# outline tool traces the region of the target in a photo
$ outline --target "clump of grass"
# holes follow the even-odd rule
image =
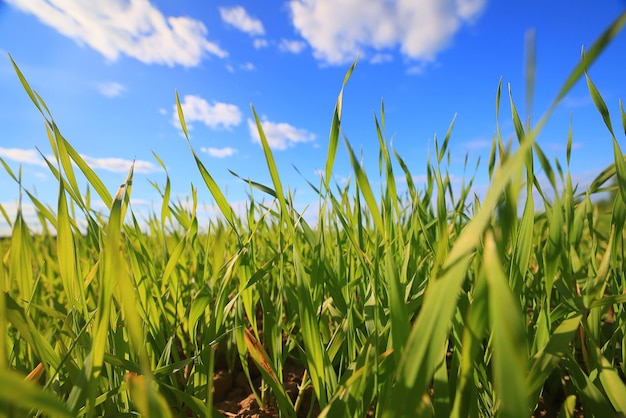
[[[275,406],[282,417],[302,416],[302,392],[293,400],[284,388],[283,369],[288,360],[305,366],[301,387],[311,386],[323,417],[361,417],[372,411],[378,417],[449,416],[530,416],[541,402],[557,402],[562,416],[572,416],[579,406],[590,416],[613,416],[626,413],[626,389],[623,369],[626,347],[624,224],[626,220],[626,163],[613,129],[608,109],[586,70],[626,22],[624,13],[581,58],[545,115],[533,126],[522,123],[510,92],[509,102],[518,144],[514,152],[504,142],[497,124],[487,168],[492,183],[483,199],[471,198],[473,177],[454,195],[449,174],[443,170],[453,126],[435,147],[434,162],[428,161],[425,188],[418,188],[405,161],[386,143],[384,106],[374,121],[379,143],[381,188],[377,191],[345,140],[355,181],[342,187],[330,185],[341,125],[343,89],[355,65],[347,73],[333,113],[325,171],[319,185],[310,184],[320,197],[317,225],[309,225],[284,188],[257,114],[253,111],[272,184],[247,183],[275,200],[269,206],[250,199],[245,215],[238,216],[189,142],[192,158],[222,214],[202,233],[198,225],[196,188],[191,189],[191,207],[171,201],[168,171],[163,189],[153,182],[163,197],[160,214],[152,214],[143,225],[130,206],[133,170],[113,195],[60,132],[43,100],[32,90],[14,62],[14,68],[24,88],[43,117],[54,158],[45,160],[58,182],[58,203],[52,208],[20,188],[36,208],[44,233],[32,236],[19,207],[14,221],[2,210],[13,231],[2,246],[0,270],[0,410],[5,415],[87,416],[104,415],[184,416],[219,416],[212,398],[217,351],[225,353],[230,365],[241,364],[261,407]],[[566,170],[557,161],[555,170],[536,143],[537,136],[559,102],[584,74],[595,104],[613,139],[614,162],[581,194],[573,187],[569,169],[572,139],[568,137]],[[617,179],[610,213],[600,213],[591,200],[613,176]],[[85,180],[110,210],[103,215],[92,208],[90,194],[79,191],[79,177]],[[535,174],[538,162],[556,194],[549,200]],[[258,388],[252,382],[249,359],[255,363],[265,382]],[[398,169],[406,179],[407,193],[400,193],[395,179]],[[2,161],[7,174],[21,185],[21,177]],[[496,93],[496,117],[500,114],[502,83]],[[535,211],[534,193],[540,195],[544,211]],[[187,135],[184,114],[176,97],[183,132]],[[621,106],[621,122],[626,131],[626,114]]]

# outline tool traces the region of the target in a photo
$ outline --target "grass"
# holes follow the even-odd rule
[[[564,418],[583,408],[585,416],[608,417],[626,414],[624,366],[626,343],[624,227],[626,220],[626,164],[605,103],[586,71],[626,22],[623,13],[582,57],[545,115],[534,125],[520,121],[512,95],[508,97],[518,145],[505,144],[497,124],[488,164],[490,186],[483,200],[472,194],[473,178],[465,181],[460,191],[453,190],[445,165],[453,124],[427,163],[427,183],[418,189],[405,162],[386,142],[384,106],[374,121],[378,136],[381,186],[377,191],[346,139],[354,181],[342,187],[330,184],[341,128],[343,86],[333,114],[324,177],[311,187],[320,196],[316,224],[311,226],[293,205],[291,192],[286,193],[257,114],[253,109],[272,184],[247,181],[251,188],[271,196],[270,204],[255,201],[252,192],[244,215],[237,215],[189,142],[195,163],[222,216],[211,221],[205,233],[198,228],[196,188],[192,188],[191,207],[171,201],[169,175],[163,188],[154,183],[163,198],[160,214],[152,213],[145,223],[137,218],[130,204],[133,170],[113,195],[60,132],[42,98],[33,91],[15,63],[14,68],[27,94],[44,118],[54,158],[45,162],[58,181],[58,204],[51,208],[20,187],[20,194],[34,203],[44,234],[32,235],[19,208],[14,220],[1,210],[13,233],[0,244],[0,416],[219,416],[212,398],[217,355],[225,355],[230,368],[240,364],[260,405],[287,417],[302,416],[302,391],[294,400],[285,389],[283,370],[288,361],[305,366],[301,387],[311,386],[323,417],[415,417],[531,416],[541,402],[554,402]],[[583,77],[613,140],[614,160],[583,193],[573,186],[570,175],[571,133],[568,140],[566,164],[550,163],[536,142],[541,129],[570,88]],[[600,211],[592,198],[606,190],[612,191],[609,211]],[[549,199],[535,173],[546,173],[555,196]],[[91,208],[92,192],[110,208],[104,215]],[[7,174],[21,185],[21,176],[1,160]],[[253,385],[252,367],[262,373],[263,385]],[[398,192],[398,173],[406,179],[407,192]],[[500,113],[502,85],[496,93],[496,120]],[[534,58],[530,55],[527,80],[533,81]],[[183,132],[187,135],[184,114],[176,97]],[[88,193],[80,192],[79,179],[90,184]],[[620,106],[622,126],[626,132],[626,114]],[[537,212],[533,195],[545,209]],[[356,64],[346,74],[345,86]]]

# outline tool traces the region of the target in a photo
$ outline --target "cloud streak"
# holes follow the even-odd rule
[[[219,158],[224,158],[229,157],[235,155],[238,151],[237,149],[229,147],[219,148],[214,148],[210,147],[206,148],[205,147],[201,147],[201,151],[205,153],[206,153],[212,157]]]
[[[217,44],[207,39],[208,30],[202,22],[188,17],[166,16],[148,0],[109,1],[29,0],[7,0],[22,11],[35,15],[40,21],[81,45],[86,45],[102,54],[108,60],[114,62],[122,55],[134,58],[146,64],[181,65],[187,67],[197,66],[207,54],[223,58],[229,54]]]
[[[303,129],[297,128],[287,123],[277,123],[266,120],[261,122],[264,133],[271,148],[277,150],[284,150],[293,146],[299,143],[303,143],[310,142],[315,140],[315,135]],[[260,144],[260,138],[256,123],[251,119],[247,119],[250,135],[253,141]]]
[[[152,163],[148,161],[138,160],[130,160],[112,157],[104,158],[99,158],[81,154],[81,158],[93,169],[114,172],[128,172],[134,161],[134,171],[138,173],[150,173],[160,171],[160,169]],[[4,148],[0,147],[0,157],[21,164],[25,164],[34,165],[42,167],[47,167],[46,163],[37,150],[32,149]],[[54,156],[45,156],[48,160],[54,163]]]
[[[223,21],[237,29],[246,33],[251,36],[264,35],[265,31],[262,22],[259,20],[250,16],[244,8],[240,6],[229,8],[224,7],[220,8],[220,15]]]
[[[119,83],[115,82],[102,82],[97,84],[98,91],[104,96],[110,98],[118,97],[126,90],[125,86]]]
[[[212,129],[224,128],[229,129],[240,124],[242,119],[242,114],[240,110],[236,105],[213,101],[211,104],[201,97],[193,95],[185,95],[181,104],[185,120],[189,129],[192,122],[201,122]],[[180,122],[176,105],[174,104],[172,117],[175,126],[180,127]]]

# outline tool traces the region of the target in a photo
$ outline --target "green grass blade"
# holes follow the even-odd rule
[[[329,186],[332,175],[332,171],[336,155],[341,126],[343,99],[343,93],[346,85],[350,77],[358,62],[358,57],[350,67],[345,76],[338,96],[333,114],[333,118],[330,131],[329,138],[328,154],[327,156],[325,170],[325,189],[329,191]]]
[[[281,209],[281,214],[284,218],[285,221],[289,212],[288,211],[286,201],[281,182],[271,148],[263,130],[262,124],[253,106],[251,108],[256,124],[268,168]]]
[[[55,417],[67,417],[69,418],[74,416],[67,406],[51,394],[43,390],[36,384],[26,380],[17,373],[6,370],[0,369],[0,387],[3,387],[0,391],[0,399],[6,407],[13,407],[20,408],[22,412],[35,410],[48,416]]]
[[[345,145],[348,151],[352,167],[360,190],[364,197],[371,215],[371,216],[378,231],[384,236],[384,227],[379,209],[366,174],[363,168],[359,163],[348,141],[344,138]]]
[[[566,81],[559,91],[550,108],[554,109],[557,105],[567,94],[583,74],[595,61],[602,52],[621,31],[626,23],[626,12],[624,12],[619,15],[594,43],[584,56],[580,63],[572,70]]]
[[[505,417],[519,417],[527,407],[525,398],[519,394],[526,392],[525,382],[527,375],[527,358],[526,335],[519,302],[514,297],[509,287],[498,257],[495,241],[492,234],[488,233],[485,241],[484,258],[484,265],[489,292],[489,315],[492,331],[494,352],[493,367],[495,390],[501,401],[498,411],[498,416]]]

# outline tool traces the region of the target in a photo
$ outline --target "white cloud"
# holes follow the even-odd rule
[[[125,86],[119,83],[115,82],[102,82],[97,84],[98,89],[101,94],[109,98],[113,98],[118,96],[122,94],[126,90]]]
[[[81,154],[81,156],[86,163],[93,169],[98,169],[113,172],[128,172],[132,164],[134,163],[134,172],[139,173],[151,173],[161,170],[152,163],[147,161],[139,160],[134,161],[120,158],[96,158]]]
[[[256,69],[255,65],[249,62],[242,64],[238,67],[241,69],[247,71],[251,71]]]
[[[241,123],[242,118],[242,114],[240,110],[236,105],[214,101],[211,105],[204,99],[198,96],[190,95],[185,95],[181,104],[186,122],[189,128],[191,123],[195,121],[201,122],[213,129],[221,127],[228,129]],[[173,117],[174,126],[180,127],[177,108],[174,104]]]
[[[257,38],[259,39],[255,39],[254,38],[253,45],[255,49],[259,49],[264,48],[268,46],[268,43],[266,39]]]
[[[237,6],[232,8],[220,7],[220,14],[223,21],[242,31],[247,33],[252,36],[257,35],[264,35],[265,31],[262,22],[259,20],[250,16],[244,8],[240,6]]]
[[[265,120],[261,122],[264,133],[271,148],[278,150],[284,150],[298,143],[314,141],[315,139],[315,135],[303,129],[300,129],[286,123],[276,123]],[[255,121],[248,119],[248,126],[251,137],[255,142],[260,143],[260,138]]]
[[[370,59],[370,63],[374,64],[378,64],[392,61],[393,60],[393,56],[392,54],[382,53],[377,53]]]
[[[351,0],[290,0],[289,4],[293,25],[302,37],[306,39],[313,49],[316,58],[330,64],[343,64],[354,60],[357,55],[371,49],[378,51],[399,47],[402,54],[410,59],[432,61],[437,53],[449,44],[454,35],[465,21],[470,22],[478,16],[486,4],[486,0],[383,0],[363,2]]]
[[[238,150],[234,148],[229,147],[219,148],[213,148],[211,147],[207,148],[201,147],[201,151],[206,153],[208,154],[212,157],[219,158],[224,158],[232,156],[238,152]]]
[[[205,37],[208,32],[206,27],[201,21],[186,17],[165,16],[148,0],[104,1],[42,0],[7,0],[12,4],[24,11],[35,15],[40,21],[80,44],[85,44],[99,52],[110,61],[116,61],[122,53],[147,64],[181,65],[189,67],[198,65],[207,53],[223,58],[229,54]]]
[[[35,165],[43,167],[47,167],[47,165],[36,150],[30,149],[6,148],[0,147],[0,157],[8,159],[20,163]],[[84,161],[93,169],[98,169],[115,172],[127,172],[133,163],[133,161],[117,158],[96,158],[81,154]],[[147,173],[154,172],[159,170],[155,165],[147,161],[135,160],[134,171],[140,173]],[[54,156],[46,156],[47,159],[55,163]]]
[[[279,50],[296,54],[300,53],[306,46],[306,43],[302,41],[294,40],[281,39],[281,41],[278,46]]]
[[[47,167],[47,165],[36,150],[32,149],[6,148],[0,147],[0,157],[13,161],[20,163],[37,165],[43,167]]]

